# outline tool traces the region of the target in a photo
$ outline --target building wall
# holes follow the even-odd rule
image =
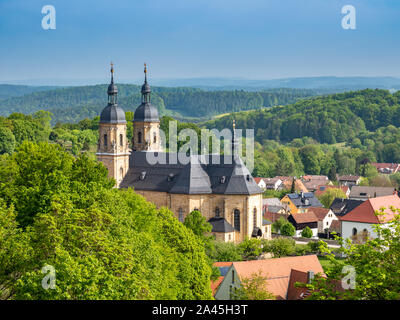
[[[288,205],[290,209],[290,213],[298,213],[298,209],[293,203],[287,195],[285,197],[281,199],[281,203],[283,204],[287,204]]]
[[[135,190],[135,192],[144,196],[149,201],[153,203],[159,208],[163,206],[167,207],[172,210],[179,220],[179,213],[181,208],[183,213],[183,219],[193,210],[198,209],[202,214],[208,220],[216,215],[216,208],[220,209],[220,217],[223,217],[234,227],[234,213],[235,209],[240,210],[240,231],[234,232],[234,242],[240,242],[247,238],[251,238],[254,226],[258,227],[263,231],[262,222],[262,194],[248,195],[230,195],[208,194],[199,195],[183,194],[171,194],[164,192],[147,191]],[[253,224],[254,214],[254,209],[256,209],[256,225]],[[269,231],[268,235],[263,236],[269,239],[272,238]]]
[[[318,221],[318,232],[323,233],[324,233],[324,230],[330,227],[333,220],[338,220],[337,216],[334,214],[332,210],[331,209],[322,221]]]
[[[232,265],[228,271],[220,285],[217,290],[217,291],[214,296],[216,300],[231,300],[231,291],[241,286],[241,282],[233,265]]]
[[[357,222],[347,221],[341,221],[342,238],[344,239],[351,238],[353,234],[353,228],[356,228],[358,233],[362,232],[365,228],[369,233],[369,236],[375,238],[377,237],[377,235],[373,229],[373,227],[372,229],[373,224]]]
[[[159,122],[133,122],[133,135],[132,142],[133,150],[137,151],[141,151],[145,150],[150,151],[161,151],[160,135],[159,130],[160,125]],[[141,142],[139,142],[139,132],[141,135]],[[157,138],[154,142],[154,135]]]
[[[118,187],[128,170],[129,166],[129,158],[130,152],[128,146],[128,142],[126,138],[126,124],[109,124],[99,123],[99,137],[97,154],[97,159],[103,163],[108,170],[108,176],[115,179]],[[122,141],[120,140],[122,135]]]

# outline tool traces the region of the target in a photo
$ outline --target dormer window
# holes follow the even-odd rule
[[[142,172],[141,173],[139,177],[140,180],[144,180],[146,176],[146,172],[144,171]]]
[[[226,177],[224,176],[223,175],[220,179],[220,183],[223,184],[225,183]]]
[[[168,180],[169,182],[173,180],[174,174],[170,173],[167,178],[167,182]]]
[[[247,175],[246,177],[247,181],[250,181],[250,175]]]

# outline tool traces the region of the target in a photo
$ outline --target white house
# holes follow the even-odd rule
[[[337,216],[335,215],[331,209],[324,208],[318,207],[312,207],[307,210],[308,212],[312,212],[317,216],[318,220],[318,233],[326,233],[326,230],[330,228],[332,223],[332,221],[337,221],[339,220]]]
[[[312,212],[303,212],[301,213],[293,213],[289,215],[288,220],[295,228],[295,237],[299,237],[303,236],[301,234],[304,228],[308,227],[311,229],[313,236],[312,234],[313,239],[318,237],[318,219],[316,215]]]
[[[340,218],[342,236],[344,239],[349,238],[354,240],[362,238],[366,235],[373,238],[378,237],[373,229],[373,225],[380,224],[383,226],[387,225],[389,221],[393,220],[397,213],[393,211],[389,208],[394,207],[395,209],[400,208],[400,198],[396,195],[391,195],[374,198],[371,198],[365,201],[347,214]],[[376,215],[375,212],[379,212],[381,208],[385,208],[383,215]]]

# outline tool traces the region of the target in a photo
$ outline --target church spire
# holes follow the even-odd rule
[[[117,87],[114,83],[114,77],[113,79],[114,73],[114,65],[111,61],[111,71],[110,69],[111,75],[111,82],[109,86],[108,87],[107,93],[108,95],[108,103],[112,105],[116,105],[117,103],[117,97],[118,91]]]
[[[142,96],[142,103],[150,103],[150,94],[151,92],[150,87],[147,81],[147,67],[146,63],[144,63],[144,67],[145,81],[143,85],[141,90]]]

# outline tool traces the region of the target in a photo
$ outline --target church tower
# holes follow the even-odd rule
[[[126,120],[124,110],[117,105],[117,98],[118,90],[113,78],[114,72],[113,65],[111,62],[111,82],[107,89],[108,99],[108,104],[101,113],[99,124],[99,138],[97,152],[97,159],[103,163],[107,167],[109,177],[112,177],[116,180],[118,188],[129,168],[129,157],[130,153],[128,148]]]
[[[161,151],[161,147],[160,134],[159,130],[160,126],[159,116],[157,108],[151,104],[151,92],[150,87],[147,81],[147,67],[145,63],[144,67],[145,81],[141,89],[142,97],[142,103],[136,110],[134,114],[133,125],[133,136],[132,141],[133,151]]]

